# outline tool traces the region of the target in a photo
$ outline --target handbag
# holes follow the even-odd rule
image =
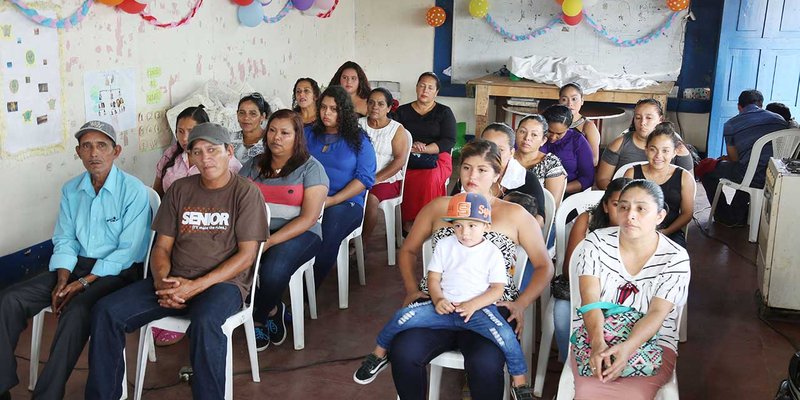
[[[583,306],[576,311],[581,315],[592,310],[601,309],[605,318],[603,326],[604,338],[609,347],[624,342],[629,336],[635,324],[645,315],[631,307],[623,306],[608,302],[596,302]],[[662,363],[663,349],[657,342],[658,333],[644,343],[631,356],[621,374],[622,377],[653,376],[657,374]],[[575,329],[570,339],[572,344],[580,376],[593,376],[589,362],[591,351],[589,336],[584,324]]]
[[[438,161],[438,154],[411,153],[408,160],[408,169],[431,169],[436,168]]]

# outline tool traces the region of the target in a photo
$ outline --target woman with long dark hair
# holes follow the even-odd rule
[[[313,78],[299,78],[294,85],[292,97],[292,109],[301,115],[304,127],[312,125],[316,121],[317,113],[316,104],[320,95],[320,89],[318,84]]]
[[[337,85],[343,87],[350,96],[355,111],[359,117],[363,117],[367,115],[367,100],[371,90],[369,82],[363,69],[360,65],[352,61],[347,61],[341,65],[332,78],[328,86],[332,86]]]
[[[330,180],[322,226],[322,235],[323,241],[314,266],[317,288],[321,286],[322,281],[335,264],[339,245],[344,238],[359,226],[363,217],[365,203],[364,194],[375,182],[376,158],[374,149],[367,135],[359,126],[350,96],[341,86],[330,86],[321,95],[317,106],[318,112],[317,121],[313,126],[305,128],[305,132],[309,153],[321,162]]]
[[[269,119],[264,140],[264,152],[247,162],[240,171],[240,175],[248,178],[260,189],[266,203],[270,206],[271,216],[269,223],[270,235],[264,246],[259,277],[259,286],[256,292],[254,313],[257,347],[259,351],[266,349],[270,344],[281,345],[286,337],[285,315],[286,307],[281,300],[292,276],[298,268],[317,254],[322,244],[322,229],[318,221],[328,190],[329,181],[322,164],[308,153],[301,116],[297,113],[286,108],[275,112]]]

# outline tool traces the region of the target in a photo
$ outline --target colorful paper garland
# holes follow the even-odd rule
[[[24,16],[33,22],[45,27],[60,29],[68,29],[78,25],[85,19],[95,2],[94,0],[86,0],[74,11],[68,17],[60,18],[51,18],[43,16],[36,10],[29,6],[22,0],[8,0],[22,12]],[[160,28],[172,28],[184,25],[194,18],[198,10],[202,4],[203,0],[198,0],[190,11],[181,20],[166,23],[160,21],[155,17],[142,11],[139,15],[149,24]],[[282,10],[274,17],[264,17],[264,22],[270,24],[279,22],[294,8],[291,0],[289,0]],[[329,18],[339,3],[339,0],[334,0],[334,4],[329,11],[315,15],[319,18]],[[261,5],[268,5],[271,1],[265,3]]]
[[[88,15],[89,11],[94,4],[94,0],[85,0],[83,4],[67,17],[55,19],[42,16],[34,9],[21,0],[8,0],[16,7],[30,20],[40,25],[47,27],[61,29],[65,28],[68,29],[77,25]]]
[[[172,28],[184,25],[195,16],[197,11],[203,3],[203,0],[197,0],[193,7],[184,17],[177,21],[169,22],[167,23],[161,22],[155,17],[150,14],[143,12],[139,14],[141,18],[151,25],[161,28]]]
[[[633,47],[649,43],[669,29],[680,12],[673,12],[661,26],[644,36],[634,39],[623,40],[614,36],[610,35],[606,29],[591,18],[585,10],[582,13],[584,21],[599,35],[606,39],[614,45],[618,47]],[[512,41],[522,41],[531,39],[542,35],[550,30],[557,24],[562,21],[563,14],[557,15],[542,27],[525,34],[515,34],[511,33],[494,20],[490,13],[485,16],[486,22],[491,26],[493,30],[505,38]]]

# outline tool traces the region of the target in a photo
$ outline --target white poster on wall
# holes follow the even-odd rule
[[[62,117],[60,67],[58,30],[45,28],[31,22],[14,8],[0,12],[0,78],[2,98],[0,105],[0,115],[4,121],[4,129],[0,129],[2,154],[18,156],[39,149],[61,144],[64,139],[62,135]]]
[[[112,124],[118,131],[122,131],[136,128],[137,117],[136,110],[136,94],[135,90],[136,72],[135,68],[118,69],[86,72],[84,76],[84,95],[86,120],[100,120]]]

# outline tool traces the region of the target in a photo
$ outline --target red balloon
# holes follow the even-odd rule
[[[582,21],[582,17],[583,13],[580,13],[574,16],[569,16],[565,14],[563,16],[563,21],[567,24],[573,26],[577,25]]]
[[[562,5],[564,1],[565,0],[555,0],[555,1],[558,5]]]
[[[147,4],[139,3],[133,0],[125,0],[116,7],[127,13],[133,14],[137,14],[141,12],[146,8]]]
[[[242,6],[246,6],[251,4],[254,0],[231,0],[236,4]]]

